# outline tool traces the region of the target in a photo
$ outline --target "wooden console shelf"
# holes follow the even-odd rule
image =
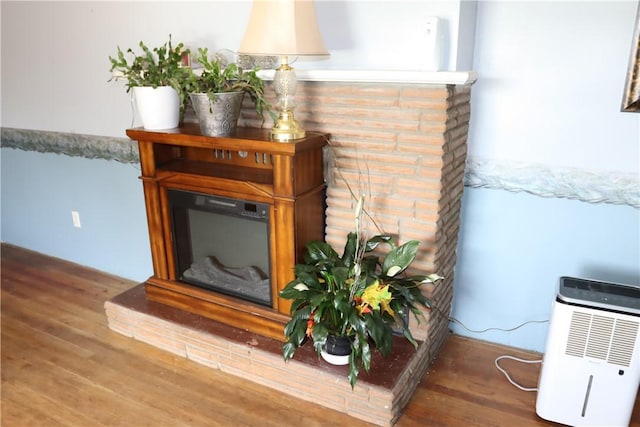
[[[304,139],[286,143],[269,141],[267,130],[238,128],[235,137],[210,137],[201,135],[197,124],[170,130],[152,131],[139,128],[126,130],[127,135],[138,142],[154,273],[145,283],[147,298],[275,339],[283,340],[283,325],[288,321],[290,302],[277,297],[279,292],[294,277],[293,266],[301,259],[306,243],[311,240],[322,240],[324,236],[323,210],[323,196],[324,184],[322,151],[328,137],[324,134],[312,133]],[[171,225],[171,214],[167,192],[170,188],[267,204],[269,208],[268,242],[270,251],[271,307],[265,306],[183,282],[177,277]]]

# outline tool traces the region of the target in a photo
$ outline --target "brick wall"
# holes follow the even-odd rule
[[[398,235],[400,243],[413,238],[421,242],[419,256],[412,266],[417,273],[438,273],[446,278],[433,289],[425,289],[438,310],[425,313],[425,320],[418,323],[412,320],[411,327],[415,337],[426,342],[420,351],[428,361],[435,355],[448,331],[448,320],[437,312],[448,315],[450,311],[461,201],[466,153],[466,141],[470,115],[470,85],[383,84],[340,82],[299,82],[296,98],[299,106],[295,115],[305,130],[330,133],[330,147],[327,151],[327,219],[326,240],[339,251],[343,247],[345,234],[354,229],[352,191],[368,193],[366,208],[383,232]],[[246,100],[239,126],[260,126],[251,105]],[[371,234],[377,234],[376,227],[370,225]],[[273,94],[269,87],[266,93]]]

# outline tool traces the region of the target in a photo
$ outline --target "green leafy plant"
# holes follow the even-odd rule
[[[142,52],[138,54],[130,48],[123,52],[119,46],[115,57],[109,56],[111,66],[110,70],[112,77],[109,81],[113,80],[126,79],[127,93],[134,87],[148,86],[155,88],[162,86],[171,86],[178,94],[181,104],[181,113],[183,113],[188,101],[188,94],[185,88],[185,83],[188,79],[191,71],[189,67],[185,65],[185,59],[191,52],[185,48],[183,43],[173,44],[170,35],[169,40],[162,45],[151,49],[144,44],[141,40],[138,45]]]
[[[384,356],[389,355],[392,346],[394,326],[399,325],[405,338],[417,348],[417,343],[409,329],[408,316],[410,311],[419,320],[421,313],[419,306],[430,307],[430,300],[424,296],[420,289],[421,284],[434,283],[443,278],[435,274],[409,276],[405,272],[416,257],[419,244],[415,239],[398,246],[389,235],[380,234],[368,239],[363,238],[360,231],[348,233],[342,256],[325,242],[313,241],[307,244],[303,263],[295,266],[295,278],[279,293],[282,298],[292,300],[291,319],[285,326],[286,341],[283,347],[284,360],[292,359],[297,349],[310,338],[317,353],[321,352],[329,334],[349,337],[351,341],[351,352],[349,356],[349,379],[351,386],[355,386],[361,367],[369,371],[371,364],[372,346]],[[375,252],[380,245],[386,245],[389,249],[386,254]],[[361,199],[358,210],[362,207]]]
[[[192,70],[185,84],[186,91],[190,93],[206,93],[213,102],[217,93],[241,92],[249,95],[255,106],[255,110],[260,118],[264,121],[264,112],[271,112],[271,108],[264,98],[264,81],[256,74],[260,69],[243,70],[235,63],[228,63],[221,57],[215,56],[210,60],[208,48],[199,48],[197,57],[193,59],[203,66],[201,70]]]

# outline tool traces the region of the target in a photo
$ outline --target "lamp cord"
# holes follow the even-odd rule
[[[534,320],[526,321],[518,325],[511,328],[507,328],[491,327],[481,330],[474,330],[469,328],[465,325],[459,320],[452,317],[447,317],[450,321],[459,325],[469,332],[476,333],[483,333],[495,330],[495,331],[510,332],[514,331],[528,324],[535,323],[541,324],[550,322],[548,320]]]
[[[536,323],[541,324],[550,322],[547,320],[534,320],[526,321],[513,327],[509,328],[490,327],[485,329],[479,330],[475,330],[468,327],[460,320],[451,316],[449,316],[436,306],[432,304],[431,309],[435,310],[437,313],[451,322],[457,324],[469,332],[476,333],[484,333],[495,330],[495,331],[510,332],[514,331],[524,326],[532,323]]]

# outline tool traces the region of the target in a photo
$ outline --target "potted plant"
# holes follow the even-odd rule
[[[190,51],[181,43],[174,46],[169,35],[169,41],[158,47],[150,49],[142,41],[138,44],[143,53],[137,54],[130,48],[125,53],[132,55],[131,62],[119,46],[116,57],[108,56],[111,63],[110,71],[113,77],[109,80],[126,79],[127,92],[133,90],[136,106],[145,129],[164,129],[177,127],[184,112],[188,99],[184,84],[189,75],[188,59]]]
[[[286,341],[283,347],[284,360],[290,360],[298,348],[308,339],[312,340],[315,351],[327,359],[327,344],[332,345],[336,337],[348,343],[349,382],[354,387],[361,367],[368,371],[371,365],[372,345],[385,357],[391,352],[394,328],[401,329],[404,336],[417,348],[417,343],[409,329],[408,313],[412,312],[418,319],[421,314],[419,306],[430,307],[430,301],[421,293],[420,286],[427,283],[434,283],[443,278],[435,274],[408,276],[406,270],[416,257],[419,241],[412,240],[398,246],[389,235],[380,234],[366,239],[357,224],[362,207],[362,198],[356,210],[356,231],[348,234],[342,255],[340,255],[327,243],[314,241],[307,244],[303,263],[295,266],[295,277],[280,293],[280,297],[292,300],[291,317],[284,330]],[[386,254],[375,252],[379,245],[387,245],[390,249]]]
[[[227,136],[235,133],[244,95],[249,94],[259,118],[264,121],[264,112],[271,110],[264,98],[264,82],[257,74],[258,69],[246,70],[241,69],[236,63],[227,63],[225,59],[219,55],[209,58],[208,48],[198,48],[198,56],[193,59],[203,67],[192,71],[184,87],[188,92],[195,112],[200,124],[201,131],[204,135],[215,136]]]

